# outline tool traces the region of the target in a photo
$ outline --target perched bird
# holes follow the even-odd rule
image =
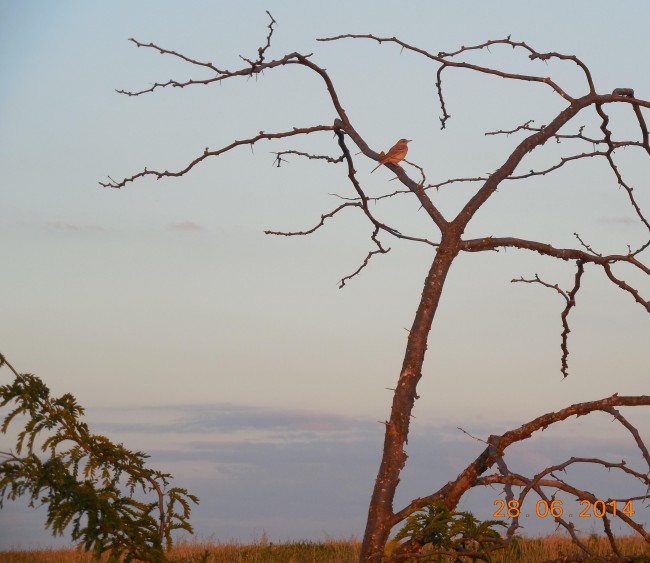
[[[385,155],[382,150],[380,154],[380,162],[371,172],[373,172],[382,165],[389,163],[396,165],[404,159],[408,151],[408,144],[412,140],[400,139]]]

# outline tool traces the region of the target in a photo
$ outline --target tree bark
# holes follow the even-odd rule
[[[367,524],[361,549],[360,562],[381,561],[393,523],[393,502],[401,471],[405,464],[407,457],[404,447],[407,442],[411,415],[417,395],[417,384],[422,376],[421,372],[427,347],[427,340],[438,305],[446,277],[452,263],[459,251],[460,234],[450,237],[443,237],[425,281],[421,299],[410,331],[402,368],[394,394],[390,419],[386,424],[386,429],[382,460],[376,480],[369,510]]]

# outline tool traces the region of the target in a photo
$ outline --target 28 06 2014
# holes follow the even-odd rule
[[[608,512],[615,517],[619,512],[631,518],[634,513],[633,504],[632,500],[623,501],[611,500],[607,501],[598,499],[594,501],[584,499],[578,502],[582,508],[577,516],[581,518],[592,518],[590,517],[603,518]],[[496,499],[493,504],[496,508],[493,518],[507,518],[528,517],[532,515],[523,513],[517,500],[506,501],[502,499]],[[563,502],[557,499],[549,502],[541,498],[535,505],[535,515],[540,518],[552,517],[555,518],[561,518],[564,514]],[[573,513],[569,513],[569,518],[574,517]]]

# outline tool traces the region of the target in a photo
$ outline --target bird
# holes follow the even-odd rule
[[[402,161],[405,157],[408,151],[408,144],[412,140],[401,139],[386,153],[380,151],[380,159],[379,163],[371,172],[373,172],[382,165],[389,163],[395,165]]]

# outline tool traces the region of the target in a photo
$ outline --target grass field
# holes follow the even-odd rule
[[[169,555],[169,560],[174,562],[263,563],[356,563],[359,554],[360,542],[354,540],[331,540],[324,542],[291,542],[276,544],[262,540],[254,544],[183,542],[179,542]],[[524,563],[540,563],[546,560],[558,559],[579,552],[578,548],[567,538],[559,535],[535,539],[520,538],[506,551],[493,554],[492,561],[499,563],[519,562]],[[41,562],[48,563],[89,562],[94,561],[90,555],[75,549],[67,550],[46,550],[25,552],[13,551],[0,553],[0,561],[4,563],[24,563]],[[619,547],[622,555],[642,555],[638,562],[650,562],[650,546],[637,536],[633,538],[620,538]],[[603,556],[611,556],[611,550],[605,538],[594,536],[583,540],[596,554]],[[443,558],[444,563],[451,563],[453,558]]]

